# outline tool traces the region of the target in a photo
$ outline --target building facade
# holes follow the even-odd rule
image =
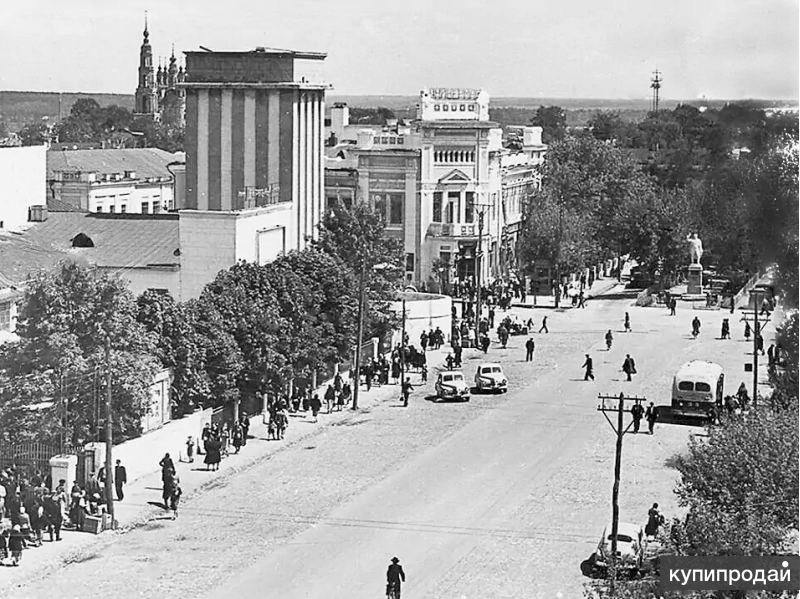
[[[27,223],[31,207],[45,205],[47,200],[46,173],[46,161],[47,149],[45,145],[25,147],[0,147],[0,191],[2,198],[0,202],[0,231],[5,230],[13,231]]]

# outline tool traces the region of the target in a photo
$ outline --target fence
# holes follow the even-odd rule
[[[31,478],[38,473],[43,479],[49,471],[49,459],[60,453],[56,446],[35,442],[27,442],[29,443],[9,444],[0,443],[0,468],[5,469],[14,466],[19,475]]]

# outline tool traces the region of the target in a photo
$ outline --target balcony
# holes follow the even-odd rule
[[[456,223],[452,224],[442,223],[430,223],[427,235],[428,237],[447,238],[458,237],[456,238],[469,237],[477,237],[477,226],[474,224],[466,224]]]

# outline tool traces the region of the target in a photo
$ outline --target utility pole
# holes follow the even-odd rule
[[[110,358],[111,354],[111,340],[109,335],[106,335],[105,359],[106,361],[106,403],[105,442],[106,446],[105,469],[105,490],[107,510],[111,520],[112,528],[114,520],[114,506],[112,478],[114,474],[112,455],[112,413],[111,362]]]
[[[754,306],[753,311],[753,399],[753,408],[756,409],[758,400],[758,366],[759,360],[758,347],[758,343],[762,328],[766,325],[769,320],[768,318],[762,325],[759,321],[759,310],[760,302],[759,302],[761,290],[752,289],[749,293],[753,299]],[[744,320],[748,321],[746,315]]]
[[[479,211],[478,232],[478,242],[475,259],[476,269],[476,295],[475,318],[475,333],[476,347],[479,347],[480,331],[481,301],[481,269],[482,247],[483,219],[484,213],[483,208]]]
[[[352,410],[358,410],[358,398],[360,382],[361,355],[361,351],[363,332],[363,312],[365,297],[365,275],[366,267],[365,262],[362,258],[361,270],[359,280],[359,296],[357,334],[357,340],[355,356],[354,373],[354,384]]]
[[[402,315],[401,338],[400,360],[401,376],[400,380],[401,386],[401,395],[405,384],[406,369],[405,358],[406,342],[405,344],[406,330],[406,300],[402,298]]]
[[[621,392],[619,396],[597,395],[601,402],[596,410],[601,411],[616,435],[616,444],[614,478],[612,493],[612,513],[610,587],[611,597],[615,595],[617,548],[617,539],[619,520],[619,506],[618,502],[620,481],[623,440],[624,435],[632,425],[632,421],[624,428],[623,416],[625,411],[624,406],[625,399],[640,403],[647,400],[646,398],[632,397],[627,397]],[[617,420],[616,427],[606,412],[617,412]],[[606,406],[606,400],[616,400],[617,406]]]
[[[561,249],[563,233],[562,222],[562,206],[561,197],[559,194],[558,211],[558,239],[556,247],[556,262],[555,266],[556,274],[555,299],[554,304],[555,308],[559,308],[560,304],[561,288],[561,275],[560,271]]]

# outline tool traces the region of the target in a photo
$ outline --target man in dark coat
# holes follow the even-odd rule
[[[639,433],[640,423],[645,411],[640,402],[636,402],[631,409],[631,413],[633,420],[633,433]]]
[[[593,361],[589,354],[585,354],[585,361],[582,367],[585,368],[585,372],[584,381],[593,380],[594,382],[595,378],[593,372]]]
[[[114,474],[114,481],[115,489],[118,501],[122,501],[124,498],[123,486],[127,483],[127,475],[126,468],[121,464],[121,460],[117,459],[116,462]]]
[[[501,343],[503,348],[506,348],[507,343],[509,336],[509,332],[507,328],[502,324],[498,328],[497,334],[498,332],[498,337]]]
[[[61,509],[52,493],[48,493],[44,499],[44,515],[47,531],[50,537],[50,542],[57,541],[61,541],[62,514]]]
[[[652,401],[647,408],[645,414],[645,418],[648,423],[648,428],[649,434],[653,434],[654,425],[657,419],[657,410]]]
[[[627,354],[622,366],[622,370],[627,376],[627,380],[629,383],[632,379],[632,374],[636,373],[635,363],[632,357],[628,354]]]
[[[399,559],[397,557],[393,557],[387,571],[387,596],[390,596],[389,591],[396,587],[397,594],[396,596],[400,597],[401,582],[405,582],[405,575],[402,567],[399,563]]]
[[[526,361],[533,361],[535,345],[533,338],[529,338],[526,343]]]

